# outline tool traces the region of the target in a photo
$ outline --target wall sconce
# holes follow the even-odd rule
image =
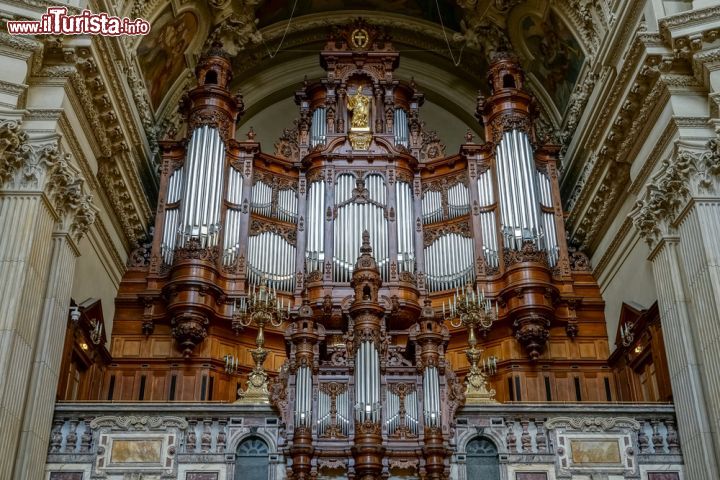
[[[78,306],[72,306],[74,307],[70,307],[70,316],[73,323],[77,324],[79,321],[81,314],[81,313]]]

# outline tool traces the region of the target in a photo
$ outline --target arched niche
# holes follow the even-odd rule
[[[251,435],[242,440],[238,445],[236,450],[235,461],[234,480],[267,480],[270,468],[269,461],[269,446],[260,436]]]
[[[470,440],[467,444],[465,449],[466,453],[466,479],[500,480],[500,473],[498,449],[494,442],[488,438],[483,436],[479,436]]]

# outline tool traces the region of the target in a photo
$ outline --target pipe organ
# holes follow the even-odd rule
[[[382,30],[359,21],[335,32],[320,54],[327,77],[302,83],[295,95],[299,116],[292,129],[285,130],[272,153],[262,151],[251,130],[242,141],[235,136],[235,124],[243,111],[242,98],[231,93],[232,63],[217,44],[201,58],[196,69],[198,84],[183,98],[182,109],[187,121],[186,141],[164,140],[155,236],[148,255],[136,255],[122,282],[112,338],[113,364],[106,370],[106,400],[236,400],[237,385],[254,367],[255,329],[238,325],[236,307],[258,285],[266,285],[291,307],[289,320],[281,326],[265,325],[262,358],[271,377],[270,397],[286,425],[288,442],[284,447],[294,479],[316,477],[321,464],[340,465],[349,477],[367,480],[390,474],[388,458],[401,463],[423,451],[416,468],[426,478],[448,478],[447,444],[465,388],[467,331],[443,320],[442,305],[468,286],[496,304],[497,320],[479,336],[478,346],[499,359],[490,379],[498,400],[613,401],[614,381],[606,366],[607,343],[601,298],[586,257],[566,246],[557,170],[558,147],[540,143],[534,129],[536,103],[523,87],[523,74],[512,55],[497,55],[488,68],[490,90],[481,91],[476,107],[483,139],[475,142],[470,134],[458,153],[446,156],[438,135],[425,129],[420,119],[423,96],[414,84],[394,78],[400,57]],[[224,357],[239,359],[238,367],[226,372]]]

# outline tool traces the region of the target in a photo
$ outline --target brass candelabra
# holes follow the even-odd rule
[[[497,302],[494,309],[490,299],[485,297],[484,292],[477,287],[474,291],[469,284],[465,289],[456,291],[452,300],[442,306],[443,318],[448,319],[454,328],[465,326],[468,330],[468,343],[469,347],[465,352],[470,365],[470,369],[466,377],[466,403],[495,403],[495,390],[488,385],[488,377],[496,373],[498,359],[494,356],[483,358],[483,349],[477,347],[476,328],[487,334],[498,316]]]
[[[268,353],[264,346],[264,329],[268,324],[279,328],[289,315],[290,311],[290,305],[285,306],[284,300],[277,297],[276,290],[268,286],[266,281],[258,288],[253,286],[247,296],[240,297],[233,306],[233,313],[232,328],[237,333],[244,328],[253,325],[257,327],[256,348],[250,351],[255,364],[252,371],[248,374],[247,387],[244,391],[239,389],[238,394],[240,398],[236,403],[269,403],[268,376],[264,369],[263,365]],[[232,370],[237,372],[237,362]]]

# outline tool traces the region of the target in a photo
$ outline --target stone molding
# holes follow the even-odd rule
[[[720,174],[720,137],[708,141],[705,151],[697,151],[678,145],[674,153],[662,162],[657,173],[650,180],[640,198],[629,215],[640,234],[652,248],[661,238],[689,198],[707,193],[717,193],[718,181]]]

